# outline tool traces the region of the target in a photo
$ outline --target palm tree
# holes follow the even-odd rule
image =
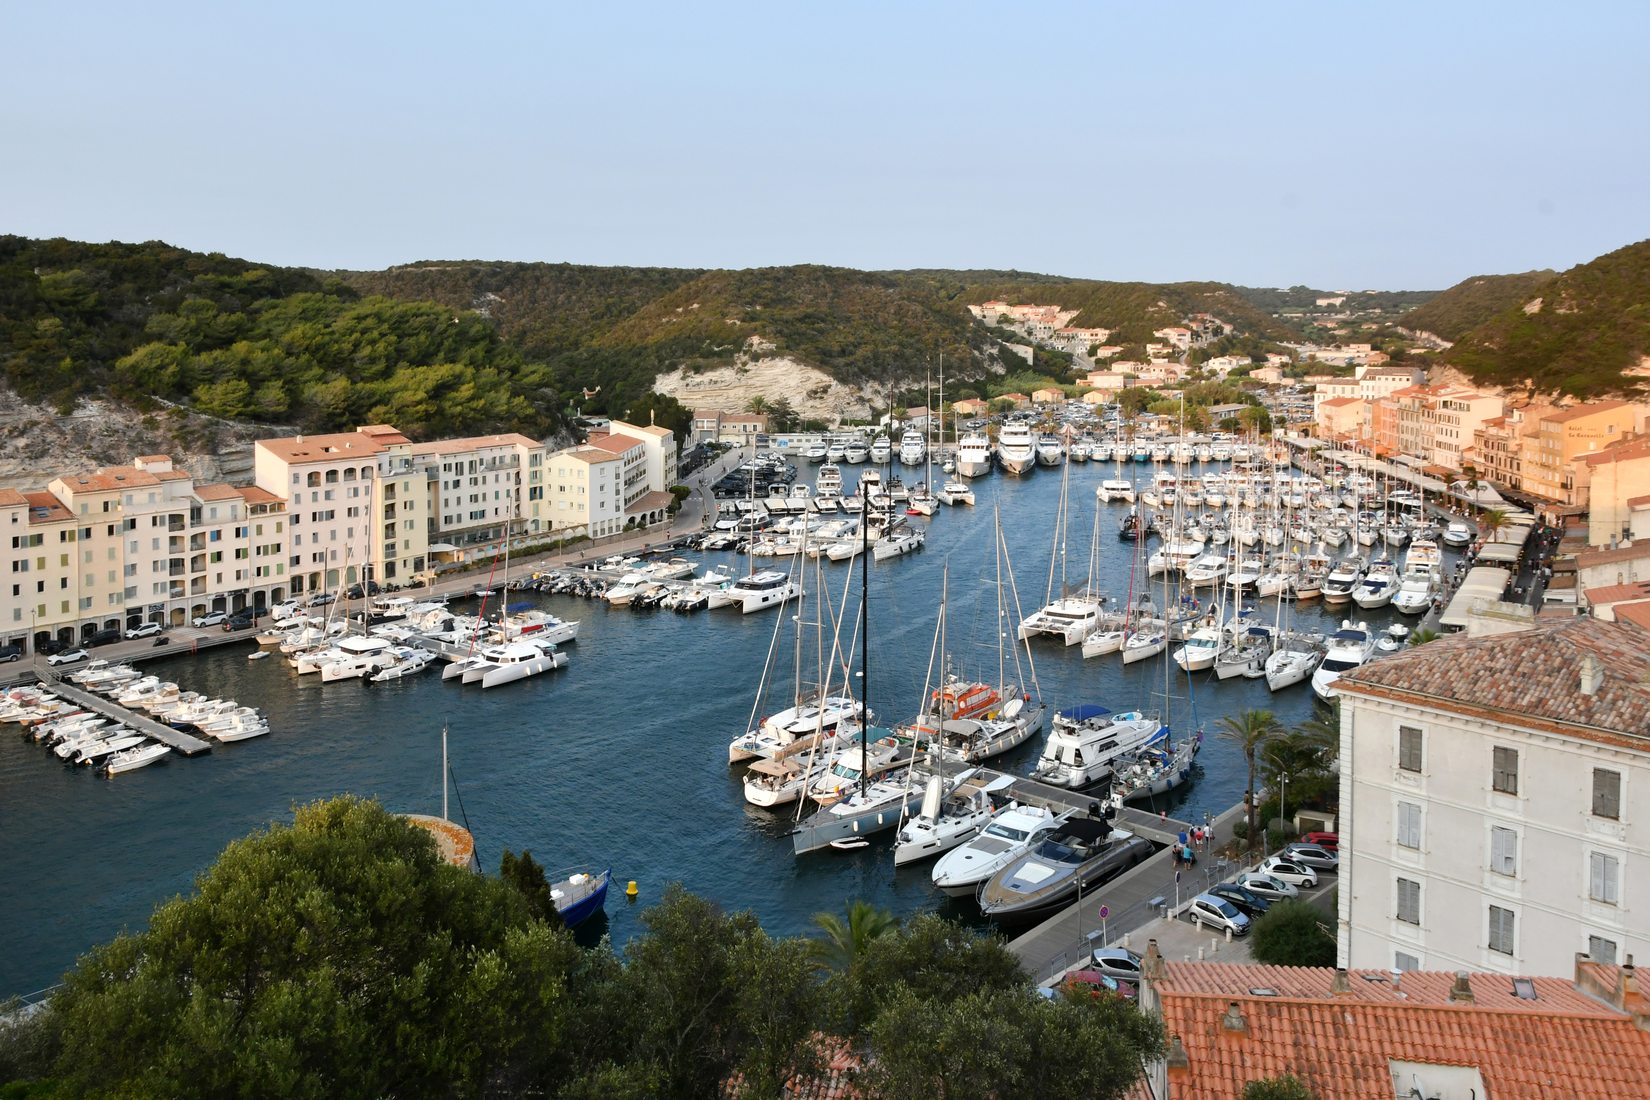
[[[824,933],[823,939],[814,941],[811,948],[822,969],[845,972],[851,968],[871,941],[896,929],[899,923],[894,915],[863,900],[856,900],[849,905],[846,920],[836,914],[823,912],[815,914],[811,921]]]
[[[1262,745],[1282,729],[1273,712],[1267,709],[1253,709],[1221,719],[1218,734],[1233,741],[1242,749],[1247,769],[1247,787],[1245,800],[1249,846],[1253,849],[1256,839],[1256,816],[1255,791],[1256,759]]]
[[[1438,632],[1431,628],[1420,628],[1411,633],[1408,640],[1409,646],[1420,646],[1436,640],[1440,637]]]
[[[1507,510],[1496,508],[1485,509],[1479,519],[1479,525],[1485,533],[1486,537],[1493,539],[1496,533],[1507,526],[1510,520]]]

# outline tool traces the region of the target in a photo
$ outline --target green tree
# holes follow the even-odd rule
[[[1235,743],[1243,753],[1247,771],[1247,783],[1245,799],[1248,845],[1253,848],[1257,841],[1255,792],[1256,762],[1258,753],[1267,740],[1281,731],[1281,727],[1272,711],[1265,709],[1250,709],[1239,714],[1222,718],[1217,731],[1219,735]]]
[[[849,904],[845,918],[836,914],[821,912],[812,917],[813,924],[823,932],[823,938],[812,941],[815,957],[823,969],[841,972],[850,970],[873,941],[898,929],[900,923],[893,915],[863,900],[855,900]]]
[[[1030,981],[1018,959],[998,935],[985,935],[934,914],[919,914],[903,924],[865,938],[847,967],[832,972],[826,984],[839,1012],[839,1029],[850,1034],[862,1032],[873,1024],[885,1005],[902,990],[934,1003],[948,1003],[975,991],[1021,989]]]
[[[1498,508],[1487,508],[1481,514],[1477,522],[1487,538],[1493,539],[1497,533],[1509,525],[1510,521],[1510,516],[1506,510]]]
[[[545,870],[533,857],[530,850],[524,849],[519,857],[509,849],[504,849],[501,859],[500,879],[514,888],[523,899],[529,911],[536,917],[555,927],[560,927],[564,922],[555,907]]]
[[[1440,636],[1436,630],[1426,627],[1417,629],[1411,633],[1408,639],[1408,646],[1420,646],[1437,640]]]
[[[569,936],[532,919],[513,888],[442,863],[431,836],[371,802],[347,797],[299,808],[291,825],[277,825],[231,844],[198,881],[194,894],[157,907],[147,929],[95,948],[69,973],[49,1012],[63,1039],[56,1071],[72,1090],[132,1095],[271,1095],[315,1097],[481,1091],[485,1083],[534,1078],[559,1049],[566,976],[577,952]]]
[[[1332,930],[1326,926],[1324,916],[1309,902],[1298,899],[1285,899],[1274,904],[1255,921],[1250,937],[1250,952],[1257,962],[1274,965],[1327,967],[1334,965],[1336,960],[1336,941]]]
[[[1317,1094],[1292,1074],[1286,1074],[1273,1078],[1267,1078],[1249,1082],[1245,1085],[1241,1100],[1317,1100]]]

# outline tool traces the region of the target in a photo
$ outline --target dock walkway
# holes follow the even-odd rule
[[[1241,870],[1212,854],[1233,839],[1232,825],[1244,818],[1241,803],[1214,819],[1210,825],[1210,840],[1194,867],[1178,870],[1168,847],[1008,943],[1010,948],[1039,983],[1083,960],[1093,948],[1118,942],[1124,936],[1173,911],[1198,893]],[[1147,830],[1173,829],[1167,840],[1174,841],[1182,823],[1126,808],[1115,823],[1150,839],[1156,839]],[[1098,915],[1102,904],[1109,910],[1106,919]],[[1150,818],[1151,825],[1142,824],[1141,818]]]
[[[54,694],[109,717],[144,735],[167,745],[186,756],[194,756],[211,750],[211,743],[182,732],[148,717],[133,712],[108,699],[82,689],[62,680],[47,679],[43,681]]]
[[[1046,808],[1057,813],[1074,809],[1085,810],[1104,796],[1099,792],[1083,792],[1052,786],[1029,778],[1012,776],[989,769],[980,769],[987,778],[1005,776],[1013,781],[1006,790],[1007,796],[1022,804]],[[1189,831],[1193,824],[1125,806],[1114,818],[1115,825],[1156,844],[1167,845],[1176,842],[1180,833]]]

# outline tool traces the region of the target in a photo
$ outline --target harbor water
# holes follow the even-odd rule
[[[969,918],[972,906],[950,901],[931,887],[927,863],[894,871],[886,840],[855,851],[792,855],[789,815],[747,807],[726,744],[748,727],[762,671],[781,625],[770,710],[788,705],[792,610],[741,615],[729,608],[685,616],[550,596],[511,593],[583,624],[568,667],[494,690],[443,682],[435,675],[378,685],[300,677],[282,660],[246,661],[252,642],[151,662],[145,668],[190,689],[266,710],[272,735],[109,779],[67,767],[8,728],[0,744],[0,851],[5,852],[7,952],[0,956],[0,996],[51,985],[90,945],[144,925],[155,904],[185,891],[229,841],[291,815],[293,805],[348,792],[377,798],[394,811],[440,812],[442,727],[447,726],[453,788],[450,815],[472,827],[484,867],[496,870],[502,849],[529,849],[548,869],[611,867],[615,883],[604,920],[591,930],[622,943],[639,932],[639,912],[673,880],[732,909],[751,909],[775,935],[804,932],[813,914],[861,897],[902,915],[930,908]],[[1113,466],[1072,466],[1062,560],[1056,518],[1063,473],[1043,468],[1020,480],[994,474],[974,482],[978,506],[942,509],[931,519],[925,551],[870,566],[869,700],[879,722],[904,721],[918,708],[931,660],[943,568],[950,563],[946,638],[956,672],[996,680],[999,627],[993,511],[999,511],[1023,614],[1045,603],[1051,579],[1081,586],[1089,575],[1096,486]],[[1187,821],[1223,811],[1243,797],[1242,754],[1215,733],[1222,716],[1267,706],[1287,725],[1307,717],[1315,704],[1306,683],[1273,695],[1263,681],[1175,671],[1171,720],[1176,737],[1200,724],[1209,730],[1194,783],[1161,808]],[[1165,677],[1162,658],[1125,667],[1116,654],[1084,661],[1079,648],[1040,638],[1032,646],[1041,697],[1055,708],[1096,702],[1117,710],[1161,708]],[[1097,581],[1107,594],[1127,598],[1135,546],[1116,536],[1123,504],[1098,505]],[[834,603],[847,591],[857,619],[858,563],[822,567]],[[1041,748],[1038,737],[992,765],[1024,774]],[[1300,608],[1296,621],[1315,629],[1333,628],[1340,616],[1313,603]],[[1346,610],[1377,629],[1398,616],[1390,608],[1368,614]],[[689,556],[743,571],[746,565],[725,552]],[[621,887],[630,879],[640,884],[639,903],[627,903]],[[808,561],[805,582],[811,602],[819,584]],[[1019,617],[1012,604],[1001,628],[1011,636]],[[1152,467],[1136,466],[1128,472],[1140,482]]]

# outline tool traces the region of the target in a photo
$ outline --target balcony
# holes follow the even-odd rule
[[[186,530],[187,525],[184,517],[177,515],[169,515],[168,518],[167,528],[169,532],[181,532]]]

